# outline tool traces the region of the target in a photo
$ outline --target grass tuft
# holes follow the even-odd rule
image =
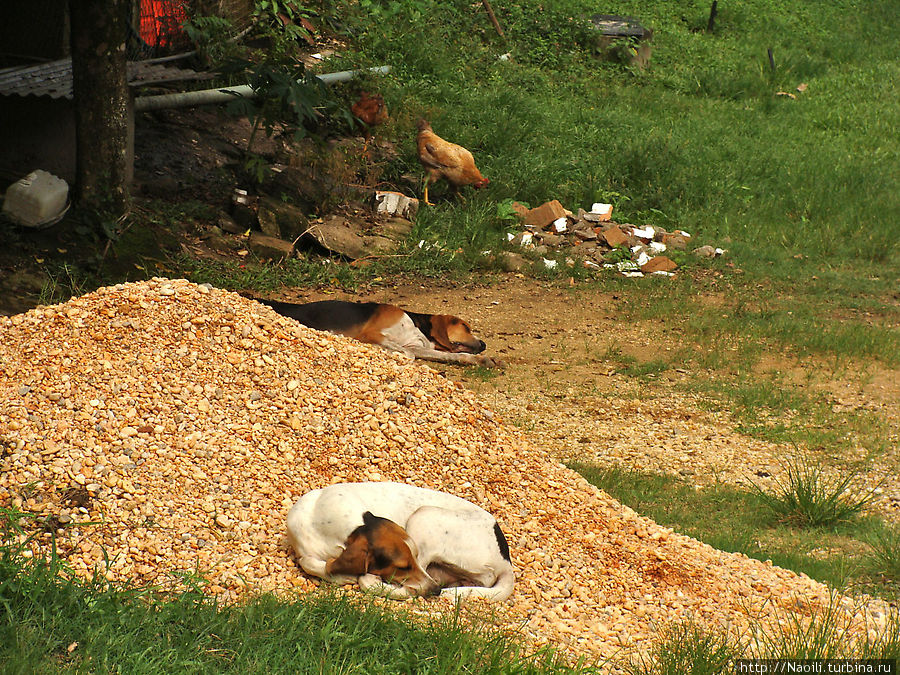
[[[709,632],[691,623],[679,623],[667,627],[660,632],[660,637],[648,656],[636,657],[625,666],[625,671],[630,675],[712,675],[725,672],[730,663],[741,655],[742,646],[731,642],[724,634]]]
[[[895,525],[887,526],[876,531],[864,539],[869,548],[868,557],[869,567],[872,573],[882,576],[888,581],[896,584],[900,593],[900,526]]]
[[[754,483],[754,487],[764,504],[779,522],[805,527],[819,528],[832,526],[850,521],[857,517],[874,498],[874,493],[870,491],[861,493],[854,489],[854,484],[858,482],[860,475],[857,471],[848,472],[843,477],[827,478],[821,468],[813,464],[810,459],[793,461],[786,466],[787,476],[783,479],[775,479],[775,492],[767,492]]]

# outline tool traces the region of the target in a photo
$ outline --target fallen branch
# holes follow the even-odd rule
[[[482,0],[483,5],[488,14],[490,20],[493,25],[499,36],[504,37],[504,33],[498,21],[490,4],[489,0]]]

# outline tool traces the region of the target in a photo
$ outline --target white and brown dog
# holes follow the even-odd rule
[[[333,583],[356,583],[362,588],[393,599],[435,595],[456,600],[478,597],[494,602],[505,600],[513,592],[514,576],[507,542],[495,518],[482,508],[454,495],[394,482],[361,482],[336,484],[306,493],[291,508],[287,517],[288,538],[305,572]]]
[[[393,305],[370,302],[361,303],[335,300],[328,300],[309,303],[294,303],[257,299],[284,316],[291,318],[308,327],[346,336],[420,359],[439,362],[488,367],[503,367],[503,362],[481,354],[485,348],[485,343],[473,335],[469,325],[458,317],[450,315],[414,313]]]

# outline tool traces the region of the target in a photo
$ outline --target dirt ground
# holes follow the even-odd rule
[[[683,390],[678,385],[695,374],[682,369],[668,370],[652,380],[639,380],[617,372],[618,364],[604,357],[611,347],[642,362],[660,358],[680,346],[681,336],[656,322],[623,322],[617,294],[562,286],[508,274],[491,285],[462,285],[406,282],[374,288],[360,294],[326,293],[317,290],[287,289],[276,297],[301,302],[330,298],[390,302],[416,311],[457,314],[465,318],[488,345],[486,354],[502,358],[508,366],[495,374],[471,373],[449,366],[433,366],[478,393],[486,404],[562,461],[578,460],[675,475],[700,487],[720,481],[746,486],[751,481],[764,486],[784,475],[785,462],[797,449],[752,438],[735,432],[736,422],[727,411]],[[809,384],[828,396],[836,410],[865,410],[889,420],[894,436],[900,429],[900,378],[894,370],[851,372],[843,379],[821,377]],[[872,464],[865,481],[878,491],[877,509],[893,520],[900,521],[900,487],[894,457]],[[778,367],[788,380],[809,382],[808,369],[816,365],[778,359]],[[837,464],[864,458],[863,447],[827,449]],[[701,375],[715,381],[715,372]]]

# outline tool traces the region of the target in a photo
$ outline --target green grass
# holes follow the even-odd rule
[[[765,490],[754,483],[754,489],[764,505],[779,522],[812,528],[830,527],[855,520],[874,499],[875,494],[860,487],[860,475],[855,472],[846,472],[843,476],[827,477],[821,467],[808,458],[787,463],[784,479],[775,479],[775,487],[771,490]]]
[[[748,262],[759,257],[785,264],[783,253],[801,253],[819,260],[858,259],[883,263],[896,258],[897,234],[890,224],[897,213],[896,170],[900,146],[893,132],[900,118],[890,91],[898,69],[891,52],[900,32],[893,21],[873,40],[869,20],[885,20],[890,2],[795,3],[784,8],[762,0],[720,7],[720,27],[714,35],[693,32],[708,3],[624,3],[615,11],[634,14],[655,30],[652,67],[641,73],[592,59],[589,33],[570,20],[597,10],[584,0],[561,1],[549,7],[526,3],[496,8],[510,38],[504,43],[495,37],[477,7],[460,2],[434,3],[422,0],[397,11],[390,23],[371,20],[375,10],[361,16],[360,24],[379,27],[360,36],[365,49],[342,58],[356,64],[390,63],[395,69],[383,86],[401,125],[421,112],[433,116],[436,130],[472,148],[493,185],[474,198],[479,205],[513,197],[535,204],[554,197],[574,207],[618,194],[618,215],[625,220],[684,227],[706,242],[743,242]],[[447,234],[459,230],[460,214],[442,208]],[[802,82],[809,89],[795,101],[774,96],[779,89],[791,91]],[[404,140],[404,167],[415,169],[411,136]],[[772,46],[778,67],[769,72],[766,50]],[[495,225],[485,216],[477,216],[484,228]],[[505,51],[513,56],[506,62],[496,58]]]
[[[641,514],[726,552],[739,552],[760,560],[770,560],[776,565],[804,573],[837,589],[860,588],[895,599],[900,593],[900,575],[895,574],[899,552],[886,549],[897,533],[877,517],[845,514],[842,520],[819,526],[788,524],[770,509],[770,494],[721,484],[697,489],[673,477],[614,468],[599,468],[590,464],[574,463],[569,466],[582,474],[586,479]],[[870,541],[881,551],[885,558],[879,560]],[[818,502],[828,505],[830,493]]]
[[[567,673],[584,671],[568,666],[550,650],[530,652],[522,648],[519,636],[491,628],[490,617],[467,619],[451,612],[437,618],[423,619],[401,608],[386,609],[359,597],[320,593],[288,601],[264,594],[239,604],[222,605],[196,589],[171,596],[160,596],[151,589],[118,587],[101,580],[78,582],[66,573],[59,560],[39,561],[25,558],[16,544],[0,544],[0,671],[10,674],[97,672],[150,673],[378,673]]]

